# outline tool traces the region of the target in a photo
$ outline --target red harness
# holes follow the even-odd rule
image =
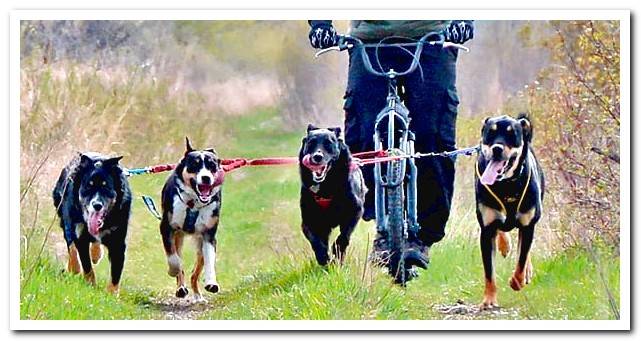
[[[328,209],[332,202],[333,197],[323,197],[317,194],[310,188],[308,188],[314,200],[319,207],[323,210]],[[360,168],[359,162],[352,161],[349,165],[350,176],[355,170]],[[303,159],[303,163],[307,168],[311,168],[308,166],[309,162],[309,154]]]

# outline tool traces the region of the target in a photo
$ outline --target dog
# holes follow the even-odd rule
[[[101,243],[108,249],[111,266],[111,278],[106,290],[117,294],[125,260],[126,246],[126,239],[131,208],[131,191],[125,174],[119,163],[123,156],[109,157],[96,153],[81,153],[71,161],[61,172],[52,194],[53,200],[68,249],[69,255],[67,270],[78,275],[82,269],[85,278],[90,284],[95,285],[96,280],[92,265],[98,263],[102,256]]]
[[[302,231],[310,243],[315,255],[316,261],[322,266],[327,265],[330,260],[328,253],[328,244],[330,232],[336,227],[340,225],[340,233],[332,246],[332,253],[341,264],[352,233],[363,214],[363,206],[367,189],[360,169],[353,161],[348,148],[341,138],[341,128],[320,129],[310,124],[307,129],[307,135],[303,138],[301,148],[299,152],[299,159],[301,183],[300,205],[302,220]]]
[[[224,177],[224,172],[221,166],[221,161],[214,149],[197,150],[192,147],[190,141],[186,137],[186,150],[183,157],[166,181],[162,191],[162,217],[160,225],[160,232],[168,265],[168,274],[177,279],[177,290],[175,295],[180,298],[186,297],[189,292],[185,285],[184,272],[182,266],[181,253],[185,234],[194,236],[197,247],[197,259],[191,275],[191,286],[196,300],[205,300],[201,294],[198,283],[203,267],[205,274],[205,290],[212,293],[216,293],[220,290],[215,271],[216,253],[216,233],[218,228],[222,199],[222,185]]]
[[[475,172],[476,215],[481,228],[480,242],[485,279],[485,288],[481,308],[488,309],[497,307],[497,289],[494,276],[493,257],[496,243],[501,254],[506,257],[510,250],[510,239],[507,233],[515,227],[519,229],[518,240],[519,253],[516,267],[509,281],[510,287],[517,292],[532,281],[533,269],[530,257],[530,251],[533,240],[535,226],[542,215],[544,190],[544,174],[532,148],[533,126],[527,115],[522,113],[515,119],[508,116],[502,116],[485,119],[482,127],[480,149]]]

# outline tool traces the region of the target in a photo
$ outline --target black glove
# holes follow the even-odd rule
[[[323,49],[331,47],[336,45],[337,41],[337,35],[335,30],[332,24],[331,20],[311,20],[309,21],[311,28],[309,34],[309,40],[312,47],[319,49]]]
[[[450,24],[444,31],[445,39],[447,41],[460,44],[464,43],[474,37],[474,24],[472,20],[453,20]]]

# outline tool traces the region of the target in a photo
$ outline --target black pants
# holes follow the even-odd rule
[[[411,119],[410,128],[416,135],[415,148],[417,152],[426,152],[450,150],[455,149],[455,135],[458,99],[455,86],[457,51],[426,47],[422,54],[419,69],[399,80],[404,89],[402,99],[409,110]],[[385,107],[388,90],[387,79],[368,73],[364,67],[360,50],[350,51],[348,83],[345,95],[345,139],[352,153],[372,150],[374,146],[373,139],[374,125],[377,114]],[[418,221],[421,226],[418,237],[428,246],[441,240],[445,234],[445,226],[448,219],[451,205],[455,170],[454,165],[455,160],[438,157],[417,159],[418,176],[417,180],[418,194]],[[379,48],[379,59],[384,69],[393,68],[398,71],[406,70],[411,62],[411,57],[408,53],[397,48]],[[374,217],[374,187],[373,166],[364,166],[363,171],[366,183],[369,189],[366,199],[365,216]],[[367,52],[375,69],[378,64],[371,48]]]

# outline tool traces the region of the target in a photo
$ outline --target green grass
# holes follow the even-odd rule
[[[224,189],[221,225],[218,234],[217,276],[222,290],[218,295],[207,295],[210,303],[198,309],[194,317],[204,319],[441,319],[445,317],[436,309],[437,305],[454,304],[459,300],[471,305],[480,302],[483,288],[482,271],[477,236],[478,230],[472,204],[470,160],[461,160],[457,177],[457,193],[446,239],[433,248],[430,268],[404,289],[391,284],[389,277],[377,269],[372,269],[365,261],[373,233],[373,224],[361,223],[353,236],[345,266],[324,269],[314,264],[310,247],[300,231],[297,168],[292,166],[243,168],[227,175]],[[47,250],[27,282],[24,276],[32,263],[34,250],[23,256],[21,299],[21,318],[28,319],[164,319],[172,305],[163,303],[173,296],[176,281],[168,276],[157,221],[147,211],[138,196],[145,194],[157,199],[167,174],[137,176],[130,180],[136,198],[131,219],[128,251],[120,298],[104,293],[109,271],[106,259],[97,267],[98,287],[93,288],[85,284],[81,277],[62,273],[65,264],[54,261]],[[507,314],[487,314],[453,317],[468,318],[548,319],[613,319],[594,260],[582,249],[571,249],[549,254],[540,251],[535,244],[533,260],[535,271],[534,281],[521,292],[513,292],[506,283],[516,262],[514,252],[507,260],[497,256],[497,277],[500,285],[499,302]],[[254,115],[235,117],[226,124],[227,143],[214,147],[224,157],[294,156],[300,145],[301,134],[284,132],[277,111],[265,109]],[[597,258],[602,266],[609,286],[619,301],[619,258],[602,247],[597,250]],[[187,242],[184,259],[186,269],[190,272],[194,257],[193,247]]]

